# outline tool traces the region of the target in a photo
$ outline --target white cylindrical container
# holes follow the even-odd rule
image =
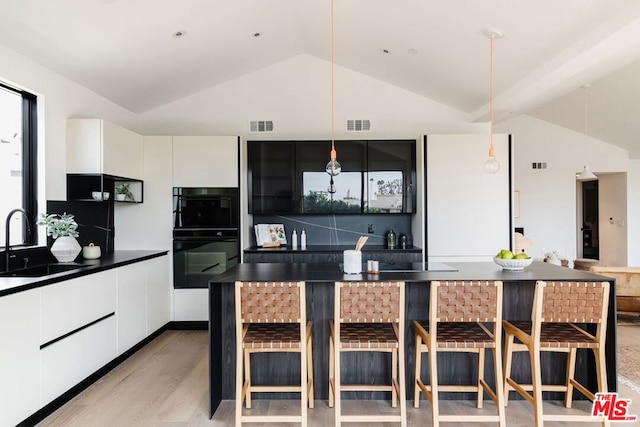
[[[307,242],[306,239],[306,233],[304,229],[303,228],[301,234],[300,239],[300,243],[301,249],[306,249]]]
[[[291,245],[292,249],[297,249],[298,243],[297,233],[295,228],[294,227],[292,234],[291,241]]]
[[[362,252],[354,250],[345,250],[343,254],[344,262],[344,272],[347,274],[360,274],[362,271]]]

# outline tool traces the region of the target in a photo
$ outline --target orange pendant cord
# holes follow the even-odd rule
[[[493,91],[494,93],[493,84],[493,43],[495,36],[491,35],[490,38],[490,142],[489,157],[495,157],[495,151],[493,141],[493,127],[494,121],[493,117],[494,113],[493,100]]]
[[[330,156],[331,159],[336,159],[337,156],[335,148],[335,139],[334,116],[334,24],[333,20],[334,14],[334,0],[331,0],[330,20],[331,32],[331,40],[330,38],[331,46],[330,54],[331,56],[331,140],[332,144]]]

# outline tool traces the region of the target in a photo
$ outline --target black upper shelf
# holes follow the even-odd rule
[[[139,179],[103,174],[67,174],[67,200],[72,201],[106,202],[139,203],[143,203],[143,181]],[[123,184],[127,184],[132,196],[119,201],[115,189]],[[108,197],[100,197],[101,194],[105,196],[108,192]]]

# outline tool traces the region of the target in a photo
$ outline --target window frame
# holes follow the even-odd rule
[[[14,87],[0,81],[0,87],[20,95],[22,99],[22,208],[28,213],[27,219],[31,233],[28,233],[26,227],[23,229],[22,244],[16,246],[35,246],[38,241],[38,230],[36,226],[38,207],[38,182],[37,159],[38,138],[37,137],[37,96],[24,90]],[[9,242],[5,242],[5,251],[9,245]]]

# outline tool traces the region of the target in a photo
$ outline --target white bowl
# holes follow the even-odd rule
[[[503,268],[503,270],[516,271],[520,271],[531,264],[533,262],[533,258],[523,259],[503,259],[494,257],[494,262]]]
[[[94,200],[108,200],[110,195],[110,193],[108,192],[101,192],[95,191],[91,193]]]

